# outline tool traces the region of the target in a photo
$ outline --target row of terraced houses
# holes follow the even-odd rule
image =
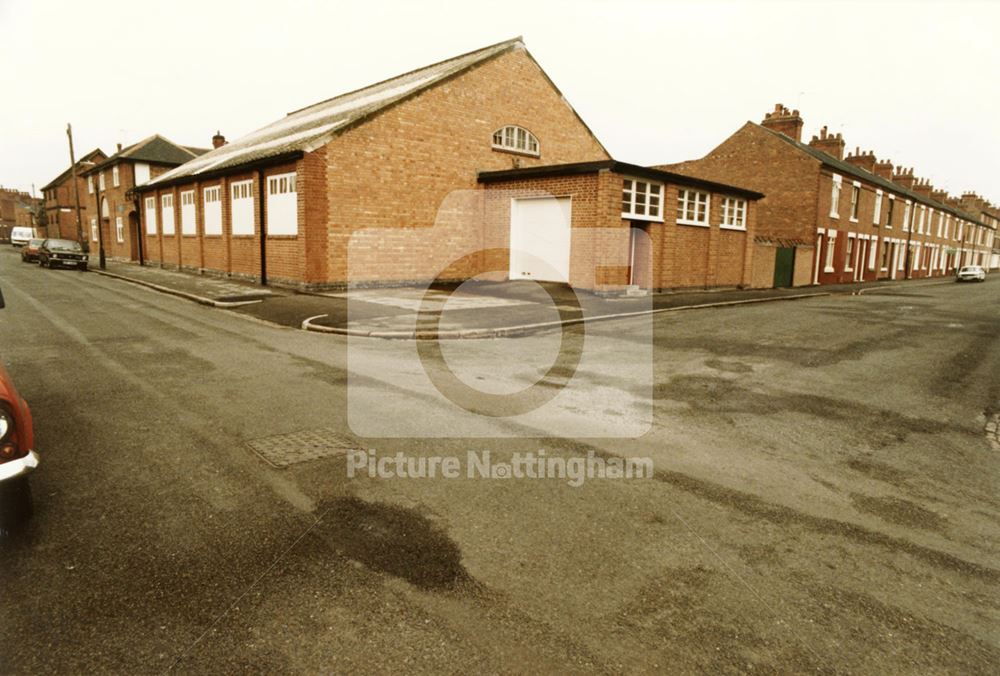
[[[702,159],[650,168],[614,160],[517,37],[301,109],[230,143],[217,133],[210,149],[182,146],[156,135],[108,155],[97,149],[80,159],[75,187],[68,169],[43,190],[62,236],[73,236],[74,205],[67,203],[74,188],[81,194],[81,237],[116,259],[310,289],[482,278],[563,282],[598,292],[691,288],[792,286],[950,275],[967,263],[1000,268],[999,209],[972,192],[953,198],[907,171],[860,149],[845,156],[845,140],[823,129],[805,143],[801,115],[778,104],[759,124],[749,121]]]

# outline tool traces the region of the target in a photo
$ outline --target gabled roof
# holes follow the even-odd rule
[[[96,148],[80,158],[76,163],[77,168],[80,176],[86,170],[90,169],[89,165],[84,169],[84,165],[102,161],[108,156],[99,148]],[[73,167],[71,165],[54,179],[40,189],[44,191],[60,183],[71,175]]]
[[[181,146],[157,134],[154,134],[117,152],[102,162],[87,170],[84,174],[90,174],[101,170],[125,160],[175,166],[180,165],[208,152],[208,149],[198,149]]]
[[[310,152],[326,144],[338,134],[393,106],[467,70],[505,53],[524,48],[522,38],[518,37],[456,57],[329,99],[290,113],[285,117],[250,134],[209,152],[150,181],[147,186],[157,186],[175,182],[186,177],[211,175],[231,168],[258,163],[264,160]]]
[[[784,134],[755,123],[749,123],[778,138],[840,173],[846,174],[879,186],[885,190],[897,195],[901,195],[944,212],[949,213],[961,219],[980,225],[985,225],[973,216],[949,205],[944,204],[906,188],[890,180],[856,166],[844,160],[839,159],[810,145],[797,141]]]
[[[529,167],[514,169],[478,172],[478,181],[482,183],[490,183],[510,180],[595,173],[604,170],[639,178],[646,178],[676,185],[682,185],[700,188],[718,193],[724,193],[756,200],[764,197],[764,194],[748,189],[655,168],[641,166],[613,160],[594,161]]]

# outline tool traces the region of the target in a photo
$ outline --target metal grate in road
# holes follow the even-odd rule
[[[247,441],[251,449],[272,466],[280,468],[329,457],[345,455],[348,451],[356,449],[357,445],[348,438],[329,429],[305,430],[255,439]]]

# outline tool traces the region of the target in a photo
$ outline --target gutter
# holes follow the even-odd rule
[[[140,193],[150,192],[160,189],[197,181],[204,181],[235,174],[287,163],[301,159],[306,152],[302,150],[297,150],[249,162],[204,172],[175,177],[167,180],[144,184],[140,186],[136,186],[135,190]]]

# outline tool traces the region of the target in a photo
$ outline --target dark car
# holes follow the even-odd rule
[[[87,270],[88,260],[87,254],[83,251],[80,244],[72,240],[56,239],[45,239],[42,244],[38,253],[39,266],[53,268],[62,266],[75,267],[81,270]]]
[[[31,515],[31,498],[27,475],[38,466],[39,458],[33,448],[34,443],[31,411],[26,401],[20,397],[11,378],[0,361],[0,537],[6,534],[8,528],[19,526]],[[0,308],[4,307],[3,296],[0,292]]]
[[[38,238],[29,240],[27,244],[22,248],[21,255],[22,262],[37,262],[40,248],[44,240]]]

